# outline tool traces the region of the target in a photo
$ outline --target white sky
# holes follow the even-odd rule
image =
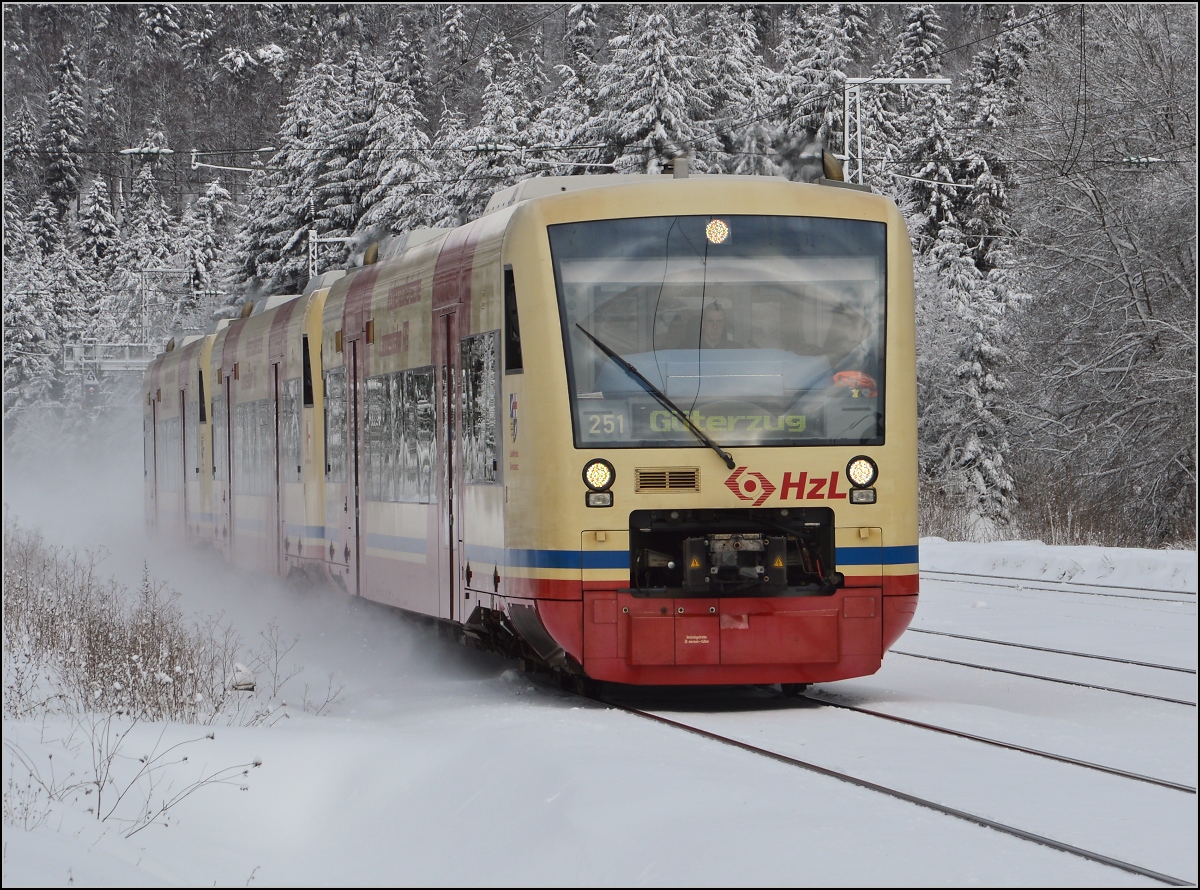
[[[141,541],[140,453],[114,468],[98,463],[41,473],[5,460],[5,499],[11,514],[63,544],[107,547],[106,570],[132,585],[140,579],[142,561],[182,594],[184,612],[226,615],[247,640],[277,620],[303,672],[286,692],[289,716],[270,728],[215,727],[216,738],[186,745],[189,762],[170,773],[177,788],[214,769],[262,759],[241,784],[204,787],[171,810],[169,828],[152,826],[131,838],[85,814],[89,799],[52,804],[46,824],[31,832],[4,825],[3,886],[329,885],[1162,886],[1144,879],[566,695],[514,672],[510,663],[421,636],[384,609],[235,574],[194,554],[164,554]],[[761,692],[633,696],[633,703],[732,736],[1196,882],[1196,796],[934,734],[833,708],[787,707]],[[914,627],[1196,668],[1195,552],[1046,547],[1037,543],[974,545],[925,539],[921,568],[1039,579],[1061,579],[1194,592],[1156,602],[1033,589],[1005,589],[926,579]],[[813,688],[825,697],[1196,786],[1196,708],[990,672],[892,653],[876,676]],[[910,631],[894,649],[1196,701],[1196,676],[980,644]],[[64,723],[4,721],[4,740],[63,774],[89,769],[84,750],[63,748]],[[205,734],[196,727],[141,725],[129,736],[128,752],[142,754]],[[294,705],[305,682],[321,693],[331,672],[345,689],[327,716],[308,715]],[[6,748],[4,781],[19,775]]]

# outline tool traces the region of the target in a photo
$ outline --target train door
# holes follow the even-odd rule
[[[283,529],[284,513],[282,499],[283,495],[281,449],[281,419],[280,400],[281,394],[280,363],[272,362],[273,435],[273,506],[274,514],[273,518],[274,534],[267,539],[275,552],[272,561],[276,575],[283,575]]]
[[[158,498],[157,447],[157,406],[152,392],[148,397],[149,411],[146,416],[148,427],[145,431],[144,448],[145,473],[148,495],[146,519],[149,526],[156,529],[158,522],[157,502]]]
[[[457,512],[460,503],[458,486],[457,421],[456,417],[459,344],[456,312],[451,311],[439,316],[440,325],[437,333],[441,355],[439,374],[441,387],[440,410],[439,462],[442,469],[440,487],[441,512],[439,526],[439,577],[445,579],[439,613],[442,617],[461,620],[457,606],[461,584],[459,569],[462,544]]]
[[[188,480],[188,424],[189,420],[186,409],[187,399],[186,390],[181,389],[179,393],[179,464],[181,472],[179,480],[180,490],[180,501],[179,532],[181,540],[189,539]]]
[[[234,472],[234,417],[232,391],[234,376],[224,376],[224,441],[223,445],[224,477],[221,482],[223,526],[223,550],[228,561],[233,564],[235,543],[234,524],[233,486]]]
[[[347,491],[350,507],[346,512],[346,537],[349,547],[347,559],[347,582],[353,585],[352,593],[360,595],[362,587],[361,557],[362,553],[362,488],[360,476],[362,465],[362,441],[360,433],[361,399],[363,388],[361,382],[362,340],[357,337],[345,343],[347,372]]]

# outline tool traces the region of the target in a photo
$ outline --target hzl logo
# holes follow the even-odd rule
[[[790,471],[784,474],[782,485],[778,487],[762,474],[757,472],[747,472],[747,467],[739,466],[724,482],[727,488],[743,502],[752,502],[753,507],[759,507],[778,491],[780,500],[846,499],[847,493],[838,491],[839,472],[833,470],[828,477],[810,477],[806,471],[794,475]]]
[[[776,487],[762,473],[754,472],[747,473],[747,479],[740,479],[747,468],[743,466],[737,468],[725,481],[725,485],[742,501],[754,501],[753,506],[760,506],[776,491]],[[755,494],[761,487],[761,494]]]

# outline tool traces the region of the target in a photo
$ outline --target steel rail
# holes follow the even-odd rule
[[[1057,840],[984,817],[951,807],[892,788],[865,780],[845,773],[785,755],[649,712],[598,699],[601,703],[635,716],[679,729],[771,759],[888,796],[952,817],[1120,870],[1155,880],[1170,886],[1194,886],[1196,882],[1182,879]]]
[[[894,715],[855,705],[830,700],[823,697],[815,697],[810,693],[797,697],[820,705],[838,708],[952,736],[1048,759],[1125,778],[1191,794],[1198,793],[1195,787],[1074,758],[985,737],[966,732]]]
[[[889,653],[977,669],[985,670],[1067,685],[1157,700],[1192,707],[1197,707],[1195,702],[1128,690],[1051,677],[1007,669],[971,663],[891,649]]]
[[[1092,654],[1006,641],[996,640],[946,632],[909,627],[906,632],[918,633],[941,636],[964,640],[1065,655],[1144,667],[1162,670],[1192,674],[1196,674],[1198,670],[1183,667],[1171,666],[1115,657]]]
[[[1039,584],[1053,583],[1064,584],[1071,583],[1081,585],[1087,582],[1049,582],[1033,579],[1011,578],[1007,576],[994,576],[969,573],[946,572],[934,570],[921,570],[920,576],[944,575],[960,578],[970,578],[1010,580],[1020,582],[1019,584],[1005,584],[989,580],[968,581],[963,579],[960,583],[1011,589],[1023,589],[1040,590],[1106,597],[1131,599],[1140,601],[1180,603],[1187,604],[1188,600],[1141,596],[1085,590],[1065,590],[1061,587],[1039,586]],[[1146,592],[1172,593],[1182,597],[1193,597],[1197,595],[1190,591],[1173,591],[1150,589]],[[1131,589],[1118,587],[1111,585],[1090,585],[1110,587],[1114,589]],[[932,577],[931,580],[941,580]]]
[[[1057,580],[1049,579],[1030,579],[1013,576],[998,576],[930,569],[925,571],[936,574],[945,574],[987,578],[994,577],[1006,580],[1025,581],[1032,581],[1044,583],[1097,587],[1116,590],[1138,590],[1146,592],[1171,593],[1188,596],[1197,596],[1196,591],[1140,587],[1132,587],[1125,585],[1106,584],[1097,582],[1075,581],[1068,579]]]

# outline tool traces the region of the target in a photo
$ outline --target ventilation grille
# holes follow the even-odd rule
[[[700,488],[700,472],[698,468],[637,468],[635,472],[635,492],[686,491],[698,492]]]

